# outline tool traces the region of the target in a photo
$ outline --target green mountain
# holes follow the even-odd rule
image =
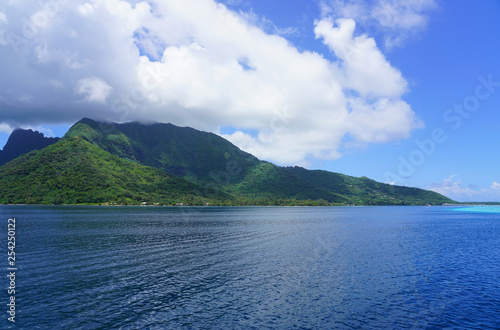
[[[85,118],[75,124],[59,142],[40,151],[32,152],[13,161],[0,168],[0,203],[103,203],[113,201],[132,203],[143,201],[171,204],[177,202],[201,204],[205,203],[235,205],[339,205],[346,204],[369,205],[405,205],[440,204],[453,201],[437,193],[420,189],[382,184],[364,177],[358,178],[325,171],[313,171],[298,167],[281,167],[262,161],[238,148],[220,136],[186,127],[178,127],[170,124],[104,123]]]
[[[316,200],[323,199],[331,203],[342,204],[371,205],[424,205],[428,204],[437,205],[450,202],[448,198],[437,193],[421,189],[380,183],[365,177],[358,178],[342,174],[319,170],[309,170],[299,167],[279,167],[269,163],[262,162],[251,171],[242,182],[234,186],[230,186],[228,190],[237,194],[252,195],[265,195],[269,197],[290,198],[301,200],[307,199]]]
[[[215,134],[200,131],[187,127],[178,127],[171,124],[151,124],[147,125],[136,123],[117,124],[111,123],[103,123],[84,118],[72,127],[65,137],[80,135],[104,150],[123,158],[160,169],[170,174],[201,184],[212,184],[216,181],[220,181],[219,176],[223,175],[226,182],[228,167],[231,173],[229,183],[237,183],[244,179],[245,174],[261,162],[257,158],[241,150],[228,141]],[[237,167],[232,171],[231,167]]]
[[[146,166],[121,158],[103,150],[90,142],[78,136],[70,136],[42,150],[28,153],[0,167],[0,203],[19,204],[60,204],[103,203],[138,204],[143,202],[152,203],[173,204],[184,201],[200,203],[216,200],[229,199],[229,195],[205,188],[168,174],[158,169]]]

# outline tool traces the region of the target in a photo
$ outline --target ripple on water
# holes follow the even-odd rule
[[[75,208],[43,208],[44,212],[25,212],[22,207],[16,209],[22,221],[19,225],[19,318],[23,328],[198,328],[202,329],[251,328],[472,328],[492,329],[500,328],[500,282],[500,225],[496,214],[464,212],[441,208],[209,208],[197,209]]]

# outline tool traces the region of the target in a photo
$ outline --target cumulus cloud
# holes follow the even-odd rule
[[[435,0],[407,0],[403,1],[395,0],[377,0],[373,1],[363,0],[322,0],[321,5],[323,15],[341,18],[351,18],[355,20],[366,33],[372,36],[379,36],[384,40],[385,47],[389,49],[396,46],[402,46],[408,39],[416,36],[425,29],[428,23],[428,14],[438,7]]]
[[[488,202],[492,201],[496,202],[500,201],[500,184],[494,181],[489,188],[479,188],[474,185],[469,185],[465,186],[460,178],[456,175],[451,175],[450,177],[446,178],[441,182],[431,184],[428,189],[439,193],[457,201],[466,202],[475,202],[473,201]]]
[[[350,19],[338,19],[336,23],[338,27],[333,27],[333,22],[329,19],[323,19],[317,23],[315,28],[316,38],[321,38],[324,42],[335,54],[339,60],[343,70],[344,86],[357,91],[364,97],[399,97],[406,91],[407,83],[402,77],[401,73],[395,68],[391,66],[377,47],[374,39],[370,38],[365,35],[355,37],[354,32],[356,24],[354,20]]]
[[[91,102],[105,103],[107,98],[109,94],[112,89],[106,82],[99,78],[95,77],[89,77],[87,78],[83,78],[77,81],[76,88],[76,93],[83,95],[86,101]]]
[[[356,24],[353,19],[321,18],[312,27],[317,38],[330,49],[335,58],[311,51],[300,51],[275,32],[267,31],[243,14],[235,12],[212,0],[192,0],[188,6],[184,0],[150,1],[99,0],[53,1],[50,8],[40,2],[35,6],[27,0],[21,0],[6,6],[5,37],[9,43],[0,47],[1,84],[7,88],[0,89],[0,123],[12,127],[30,125],[72,123],[84,117],[124,122],[134,120],[165,122],[193,127],[217,133],[230,126],[232,134],[222,135],[237,145],[261,158],[283,164],[298,164],[311,157],[326,159],[339,158],[347,140],[355,144],[382,143],[407,138],[412,130],[423,126],[402,96],[408,89],[408,84],[399,70],[390,64],[370,36],[355,34]]]

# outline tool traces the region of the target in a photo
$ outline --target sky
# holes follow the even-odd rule
[[[134,121],[172,123],[218,134],[261,159],[285,166],[300,166],[371,178],[377,181],[434,190],[458,201],[500,201],[500,151],[495,147],[500,138],[500,1],[388,0],[178,0],[145,1],[137,0],[51,0],[45,1],[8,0],[0,2],[0,146],[4,145],[13,129],[18,127],[35,129],[49,136],[62,136],[72,125],[83,117],[116,122]]]

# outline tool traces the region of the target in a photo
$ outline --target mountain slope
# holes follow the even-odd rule
[[[309,170],[299,167],[279,167],[270,163],[263,162],[247,175],[243,181],[236,185],[228,187],[228,191],[236,195],[249,196],[263,196],[279,198],[289,198],[301,200],[308,199],[314,200],[323,199],[331,203],[342,204],[371,205],[424,205],[428,204],[439,205],[452,201],[448,198],[437,193],[421,189],[380,183],[365,177],[358,178],[336,173],[320,170]]]
[[[295,171],[294,168],[284,167],[279,167],[273,164],[265,162],[261,162],[258,166],[254,167],[246,176],[242,181],[237,184],[227,187],[227,190],[236,195],[245,196],[263,196],[273,198],[284,198],[302,200],[316,200],[323,199],[329,202],[336,203],[350,203],[350,198],[344,194],[348,193],[343,186],[339,185],[336,187],[326,187],[311,180],[302,173]],[[306,173],[311,171],[303,169]]]
[[[0,203],[27,204],[58,204],[103,203],[113,201],[124,204],[129,203],[139,204],[143,201],[152,203],[159,202],[169,204],[186,201],[197,202],[231,198],[227,194],[219,193],[213,190],[209,190],[179,178],[170,175],[158,169],[149,167],[123,159],[103,150],[92,143],[78,136],[73,136],[64,139],[40,151],[34,151],[20,157],[0,168]]]
[[[388,185],[365,178],[357,178],[341,174],[324,171],[313,171],[298,167],[281,167],[262,161],[243,151],[221,137],[211,133],[201,132],[191,128],[183,128],[168,124],[150,124],[130,123],[124,124],[102,123],[87,119],[83,119],[72,127],[64,138],[79,136],[100,148],[124,159],[154,167],[176,176],[182,177],[194,183],[203,184],[248,200],[263,198],[271,199],[322,200],[336,204],[393,205],[405,205],[440,204],[453,201],[444,196],[430,191],[414,188]]]
[[[170,174],[187,179],[193,182],[205,184],[212,183],[223,173],[230,172],[231,176],[228,183],[236,183],[241,181],[249,170],[261,162],[257,158],[241,150],[226,140],[212,133],[203,132],[187,127],[179,127],[169,124],[150,124],[128,123],[122,124],[102,123],[85,118],[72,127],[65,137],[79,135],[103,149],[120,157],[136,161],[148,166],[156,167]]]
[[[40,150],[48,146],[57,142],[60,138],[47,138],[41,133],[37,131],[20,129],[17,129],[12,132],[3,150],[0,150],[0,166],[22,155],[34,150]]]

